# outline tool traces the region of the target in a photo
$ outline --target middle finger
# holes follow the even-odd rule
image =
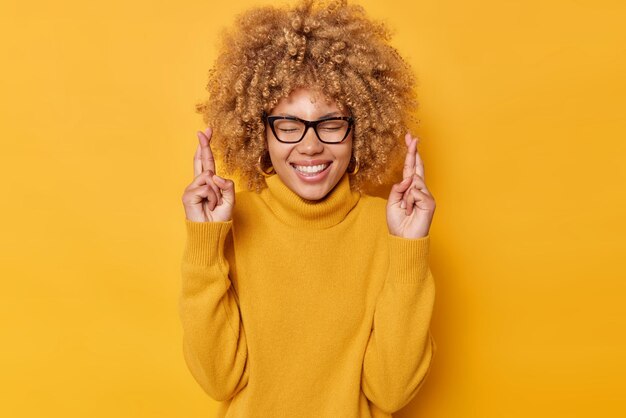
[[[414,172],[419,175],[422,179],[425,179],[424,174],[425,174],[424,165],[420,155],[417,149],[417,142],[419,142],[419,138],[416,138],[416,142],[414,160]]]
[[[410,133],[405,134],[405,141],[407,145],[407,153],[405,159],[403,171],[403,179],[412,176],[415,172],[415,155],[416,143]]]

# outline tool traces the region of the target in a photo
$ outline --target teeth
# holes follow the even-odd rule
[[[294,165],[294,166],[298,171],[306,173],[317,173],[322,171],[329,165],[327,164],[320,164],[322,165],[308,166],[302,166]]]

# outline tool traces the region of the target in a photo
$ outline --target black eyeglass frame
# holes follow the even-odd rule
[[[354,119],[352,116],[334,117],[328,117],[313,121],[306,120],[291,116],[270,116],[263,112],[263,119],[267,121],[274,136],[280,143],[293,144],[301,142],[310,127],[312,127],[319,141],[326,144],[338,144],[345,141],[354,126]],[[348,128],[344,136],[341,141],[334,142],[332,141],[325,141],[321,139],[317,129],[318,124],[329,121],[332,120],[343,120],[348,121]],[[279,139],[274,127],[274,122],[277,120],[292,120],[301,122],[306,126],[300,139],[296,141],[284,141]]]

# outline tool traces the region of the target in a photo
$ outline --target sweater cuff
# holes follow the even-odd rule
[[[206,266],[220,263],[224,257],[223,252],[224,243],[229,232],[232,226],[232,220],[221,222],[196,222],[185,219],[186,229],[187,235],[186,244],[183,255],[183,262],[191,264]]]
[[[429,257],[430,235],[415,239],[402,238],[388,233],[389,257],[389,274],[388,278],[391,282],[417,284],[423,282],[429,274]]]

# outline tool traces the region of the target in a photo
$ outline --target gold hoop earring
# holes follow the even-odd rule
[[[358,159],[354,158],[349,162],[355,161],[355,164],[351,172],[349,169],[349,165],[348,168],[347,173],[352,175],[356,174],[359,170],[360,166]]]
[[[261,154],[258,161],[257,170],[259,173],[265,177],[269,177],[275,174],[275,171],[272,165],[269,170],[270,171],[266,171],[263,167],[263,163],[262,161],[266,153],[262,153],[264,154]],[[269,152],[268,155],[269,157]]]

